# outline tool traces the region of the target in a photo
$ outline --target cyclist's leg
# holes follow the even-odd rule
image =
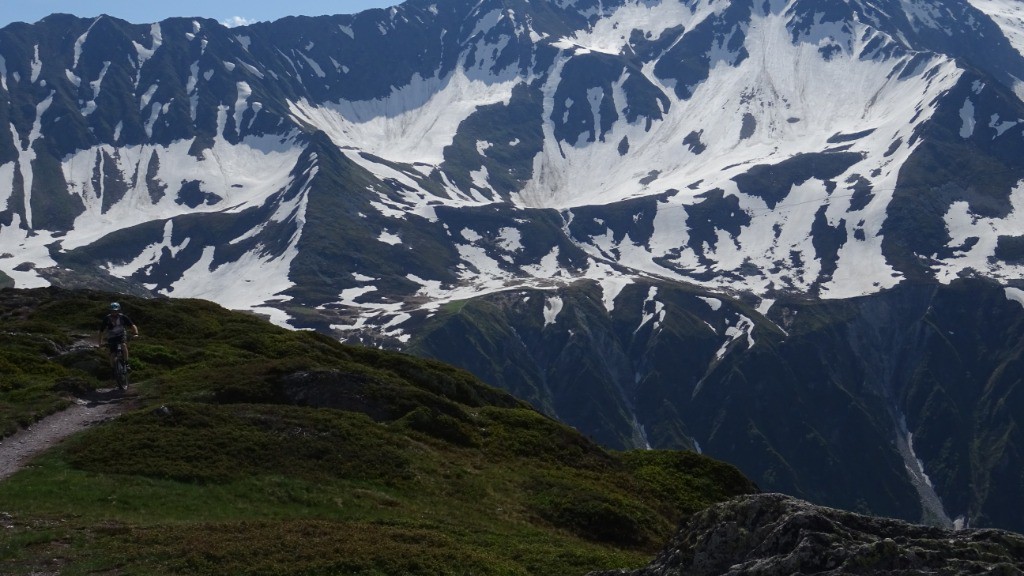
[[[116,366],[116,361],[117,351],[120,346],[121,339],[115,337],[107,340],[107,346],[110,363],[112,368]]]

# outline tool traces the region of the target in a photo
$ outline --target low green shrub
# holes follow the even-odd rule
[[[470,423],[436,411],[426,407],[418,407],[399,420],[399,424],[414,430],[459,446],[476,447],[480,445],[479,434],[475,431]]]

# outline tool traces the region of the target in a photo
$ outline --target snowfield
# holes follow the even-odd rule
[[[311,133],[324,133],[345,158],[370,174],[368,205],[349,215],[356,227],[373,221],[369,250],[416,249],[415,234],[444,234],[451,244],[453,282],[415,276],[413,293],[397,294],[371,286],[339,287],[336,300],[318,306],[349,311],[351,323],[334,323],[343,332],[378,324],[393,333],[416,312],[429,314],[445,303],[493,292],[530,288],[549,290],[580,280],[597,281],[610,314],[620,291],[640,278],[677,281],[761,297],[765,311],[779,290],[842,299],[889,289],[904,279],[883,253],[883,228],[903,168],[921,145],[920,135],[964,80],[965,68],[951,55],[911,48],[903,29],[884,29],[876,17],[831,21],[825,11],[801,15],[806,5],[795,0],[762,4],[743,22],[727,22],[728,0],[659,0],[594,7],[589,26],[557,36],[539,32],[529,16],[480,5],[472,25],[441,38],[449,66],[409,69],[378,98],[312,97],[356,73],[344,51],[310,40],[277,51],[281,72],[255,59],[259,40],[237,28],[223,42],[237,52],[212,62],[215,31],[195,21],[182,40],[157,23],[139,30],[129,62],[135,92],[130,96],[148,142],[124,145],[125,120],[117,121],[113,141],[99,142],[59,158],[61,175],[81,212],[66,231],[37,227],[35,165],[58,99],[38,45],[18,63],[0,58],[0,88],[8,92],[28,81],[38,88],[31,123],[11,124],[14,160],[0,163],[0,207],[11,212],[0,224],[0,270],[24,287],[48,284],[40,270],[58,265],[54,254],[92,245],[114,232],[157,221],[165,233],[101,267],[114,278],[137,280],[172,295],[201,297],[270,315],[281,325],[291,321],[282,309],[305,228],[317,168],[299,167]],[[968,202],[953,202],[942,215],[954,254],[931,265],[936,278],[945,282],[975,270],[1008,283],[1024,275],[1024,267],[995,259],[1000,236],[1024,236],[1019,213],[1024,207],[1018,183],[1007,215],[977,215]],[[510,106],[517,91],[528,87],[541,109],[541,139],[535,154],[515,160],[532,169],[515,192],[498,190],[502,168],[483,162],[524,144],[517,134],[473,134],[464,159],[451,154],[470,117],[485,107]],[[88,69],[99,19],[75,35],[58,76],[77,90],[76,113],[88,120],[102,116],[111,81],[123,65],[110,55]],[[194,50],[181,64],[179,98],[196,124],[210,98],[216,101],[216,132],[198,154],[193,140],[152,141],[173,118],[176,103],[164,80],[147,72],[178,41]],[[986,101],[1002,97],[998,87],[977,79],[957,104],[957,125],[950,127],[959,138],[1021,139],[1022,121],[1010,110],[985,113]],[[505,222],[493,231],[455,223],[457,211],[487,207],[513,214],[560,213],[563,241],[587,254],[587,262],[566,268],[564,244],[533,245],[526,228]],[[233,214],[273,205],[269,221],[223,241],[227,246],[255,245],[226,263],[215,250],[181,234],[177,219],[194,214]],[[988,15],[1018,53],[1024,48],[1024,8],[1011,0],[970,0],[980,15]],[[902,3],[909,29],[956,33],[941,5],[923,0]],[[770,197],[761,189],[788,170],[840,152],[851,159],[841,170],[784,181]],[[673,48],[690,42],[702,47],[686,65],[707,70],[686,83],[659,71]],[[598,58],[619,75],[584,87],[569,73]],[[260,241],[268,226],[283,223],[294,228],[285,245],[271,248]],[[161,265],[189,253],[193,259],[160,285],[149,279]],[[635,85],[643,83],[657,109],[627,121],[638,100]],[[732,224],[693,220],[716,197]],[[339,43],[369,32],[345,24],[332,28]],[[822,255],[821,230],[843,239],[833,255]],[[284,97],[265,90],[286,71],[293,81]],[[556,322],[561,309],[554,295],[545,302],[544,323]],[[378,270],[348,276],[383,286]],[[761,170],[764,183],[743,184],[752,170]],[[581,131],[573,142],[564,137],[570,121]],[[624,232],[621,219],[631,216],[634,226]]]

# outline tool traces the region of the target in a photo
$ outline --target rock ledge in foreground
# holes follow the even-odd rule
[[[891,519],[877,518],[818,506],[780,494],[758,494],[738,498],[710,507],[687,520],[666,549],[648,566],[639,570],[592,573],[588,576],[712,576],[727,575],[788,576],[796,574],[921,575],[1024,575],[1024,535],[993,529],[972,529],[956,531],[917,525]]]

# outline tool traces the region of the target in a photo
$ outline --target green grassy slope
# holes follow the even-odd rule
[[[128,413],[71,438],[0,484],[0,574],[27,574],[46,571],[64,574],[498,574],[563,575],[645,564],[686,514],[754,487],[733,468],[689,452],[611,453],[515,399],[448,365],[387,352],[345,346],[316,333],[286,331],[253,316],[227,311],[203,301],[121,299],[126,311],[139,325],[144,338],[132,342],[133,385]],[[5,435],[67,404],[70,393],[109,387],[102,353],[89,347],[110,295],[49,289],[18,291],[0,289],[0,435]]]

